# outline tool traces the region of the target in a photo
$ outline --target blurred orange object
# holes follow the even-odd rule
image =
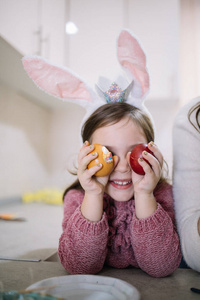
[[[0,214],[0,218],[1,220],[12,221],[25,221],[25,218],[19,217],[16,216],[16,214],[6,213],[2,213],[4,214]]]

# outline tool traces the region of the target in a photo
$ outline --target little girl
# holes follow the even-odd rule
[[[100,271],[105,264],[117,268],[125,268],[129,266],[140,268],[150,275],[157,277],[162,277],[171,274],[179,265],[181,257],[178,237],[175,226],[172,192],[171,186],[161,177],[163,161],[162,155],[158,148],[153,142],[154,134],[151,122],[147,115],[141,110],[127,103],[109,103],[98,108],[85,123],[82,130],[83,145],[78,156],[78,181],[74,187],[67,190],[64,196],[64,209],[63,232],[59,242],[59,257],[64,267],[72,274],[94,274]],[[88,170],[87,166],[97,155],[90,154],[95,143],[101,144],[107,147],[114,155],[114,168],[109,176],[97,177],[93,175],[103,166],[97,165]],[[132,171],[129,164],[130,152],[138,143],[147,143],[150,150],[154,153],[155,157],[145,151],[142,156],[149,162],[151,166],[144,160],[138,160],[146,175],[139,175]]]
[[[41,89],[60,99],[72,101],[85,107],[87,112],[82,130],[82,139],[84,143],[78,157],[78,181],[65,192],[64,199],[64,209],[63,232],[60,238],[58,254],[63,265],[71,274],[94,274],[98,272],[106,265],[118,268],[125,268],[129,266],[140,268],[152,276],[159,277],[170,275],[179,265],[181,257],[179,241],[175,225],[172,192],[172,188],[162,176],[163,157],[157,146],[153,143],[154,139],[153,127],[147,111],[143,105],[143,100],[149,89],[149,76],[146,66],[146,56],[136,38],[128,30],[122,30],[118,38],[117,47],[118,62],[126,73],[128,81],[120,77],[114,82],[101,77],[99,81],[97,94],[82,80],[68,69],[55,66],[38,57],[24,57],[23,62],[24,67],[28,74]],[[98,156],[90,153],[94,148],[93,144],[101,144],[109,149],[114,155],[114,166],[109,175],[100,178],[93,175],[103,167],[97,164],[88,170],[87,165]],[[143,152],[144,159],[140,159],[139,163],[143,168],[146,175],[137,175],[130,167],[130,153],[134,146],[140,143],[147,143],[154,155]]]

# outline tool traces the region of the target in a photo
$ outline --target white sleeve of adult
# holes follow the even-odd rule
[[[200,134],[190,123],[188,119],[188,112],[191,107],[200,101],[200,98],[196,98],[181,109],[175,119],[173,130],[173,190],[175,205],[176,220],[181,243],[182,252],[186,262],[191,268],[200,272],[200,236],[198,232],[198,221],[200,217]],[[195,123],[195,114],[193,114],[192,119]]]

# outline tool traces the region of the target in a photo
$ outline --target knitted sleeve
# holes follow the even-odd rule
[[[135,214],[133,218],[132,235],[132,244],[137,262],[140,268],[151,276],[158,277],[164,277],[172,273],[179,266],[181,258],[181,254],[179,240],[175,225],[175,221],[173,205],[172,190],[171,186],[165,183],[162,188],[154,194],[158,204],[157,209],[152,216],[145,219],[137,219]]]
[[[189,109],[200,101],[200,97],[193,100],[181,109],[176,117],[173,130],[173,185],[173,189],[175,204],[175,209],[178,229],[180,237],[181,245],[184,258],[188,265],[196,271],[200,272],[200,237],[198,233],[197,224],[200,217],[200,150],[199,152],[200,144],[200,133],[190,124],[187,116]],[[192,121],[196,125],[195,113],[191,115]]]
[[[99,222],[91,222],[87,220],[82,216],[80,208],[83,197],[83,192],[76,190],[70,190],[66,195],[64,199],[64,205],[63,232],[60,238],[58,252],[60,260],[62,264],[67,271],[72,274],[94,274],[100,271],[103,267],[105,260],[107,252],[108,229],[108,225],[105,213],[102,218]]]

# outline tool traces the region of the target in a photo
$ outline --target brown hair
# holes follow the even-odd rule
[[[200,113],[200,102],[197,103],[197,104],[190,108],[189,112],[188,113],[188,118],[193,127],[199,132],[200,132],[200,124],[198,118],[198,117]],[[192,113],[196,112],[194,113],[197,113],[195,115],[196,121],[196,125],[191,121],[191,117]]]
[[[83,142],[88,141],[91,143],[92,136],[95,131],[99,128],[110,125],[115,124],[124,118],[128,117],[136,123],[139,127],[143,129],[147,142],[154,141],[154,131],[152,123],[150,119],[146,113],[142,110],[136,107],[126,103],[109,103],[100,107],[96,110],[93,113],[86,121],[83,126],[81,133]],[[79,181],[80,180],[76,180],[71,186],[67,188],[64,194],[65,195],[70,189],[75,188],[81,188]],[[160,180],[163,181],[163,178]]]
[[[87,140],[90,142],[93,134],[97,129],[106,126],[110,125],[115,124],[125,117],[128,117],[134,121],[139,127],[143,129],[148,142],[153,141],[154,139],[154,132],[152,124],[150,118],[141,110],[129,104],[125,103],[108,103],[98,108],[88,119],[83,125],[81,133],[83,142]]]

